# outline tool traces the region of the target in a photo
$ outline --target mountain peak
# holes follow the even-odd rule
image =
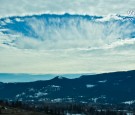
[[[57,76],[54,78],[52,79],[59,80],[66,79],[66,78],[61,76]]]

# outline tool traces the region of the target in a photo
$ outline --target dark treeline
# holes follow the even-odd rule
[[[20,101],[6,101],[0,100],[0,114],[2,113],[2,109],[4,109],[9,108],[7,107],[14,108],[23,109],[27,111],[42,112],[46,114],[44,115],[69,115],[73,114],[90,115],[135,115],[134,110],[135,112],[135,108],[134,107],[119,105],[115,106],[117,105],[94,105],[78,103],[48,103],[38,104],[24,103]]]

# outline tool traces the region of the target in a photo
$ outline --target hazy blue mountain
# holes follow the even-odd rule
[[[19,73],[21,74],[6,73],[0,73],[0,81],[5,83],[12,82],[30,82],[40,80],[48,80],[53,78],[57,76],[61,76],[66,77],[70,79],[76,78],[82,75],[81,73],[79,74],[23,74]],[[88,74],[87,72],[86,74]]]

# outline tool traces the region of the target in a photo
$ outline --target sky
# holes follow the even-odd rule
[[[135,25],[134,19],[135,13],[134,0],[95,0],[55,0],[54,1],[48,0],[40,0],[36,1],[30,0],[0,0],[0,73],[19,73],[42,74],[56,74],[63,73],[61,74],[84,73],[99,73],[116,71],[131,70],[135,70]],[[89,17],[92,16],[99,16],[100,18],[89,19],[85,17],[86,13]],[[132,20],[128,19],[124,19],[118,15],[125,16],[130,16]],[[69,13],[69,17],[66,17],[65,13]],[[78,16],[73,16],[78,13]]]

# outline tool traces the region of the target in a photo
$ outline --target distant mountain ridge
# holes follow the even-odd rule
[[[0,81],[4,83],[11,83],[18,82],[16,83],[21,82],[29,82],[41,80],[49,80],[57,76],[61,76],[73,79],[74,78],[76,78],[82,75],[81,73],[71,74],[30,74],[16,73],[0,73]],[[93,73],[89,73],[91,75]],[[89,74],[87,73],[85,73],[85,74]]]
[[[0,99],[17,100],[19,100],[31,102],[42,102],[46,101],[53,102],[71,102],[92,103],[119,103],[134,104],[135,96],[135,84],[134,86],[135,80],[135,70],[131,71],[124,72],[120,72],[106,73],[94,75],[82,75],[81,77],[73,79],[69,79],[64,77],[60,77],[58,76],[50,80],[22,83],[0,83]]]

